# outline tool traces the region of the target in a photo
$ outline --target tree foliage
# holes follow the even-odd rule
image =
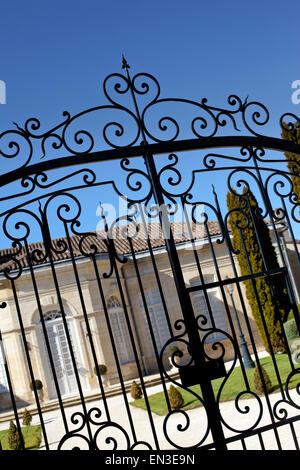
[[[8,434],[8,441],[9,449],[14,450],[21,450],[23,447],[22,442],[22,438],[16,426],[12,420],[11,419]]]
[[[98,368],[100,376],[101,375],[105,375],[107,372],[107,366],[104,364],[98,364]],[[95,365],[94,370],[94,372],[97,377],[98,374],[97,368]]]
[[[32,416],[30,412],[29,412],[26,407],[23,414],[23,425],[28,426],[30,425],[32,420]]]
[[[259,214],[257,201],[251,191],[244,188],[242,197],[228,192],[227,197],[227,205],[229,212],[229,223],[233,237],[233,248],[238,251],[237,257],[242,275],[260,273],[267,270],[279,268],[277,257],[271,238],[270,231],[265,221]],[[270,351],[268,336],[274,352],[286,352],[282,323],[287,317],[290,308],[290,304],[282,276],[278,275],[267,278],[258,276],[253,283],[251,279],[245,281],[246,295],[259,332],[267,351]]]
[[[138,384],[134,381],[133,381],[131,386],[130,393],[131,395],[134,400],[139,399],[142,397],[142,390],[139,384]]]
[[[256,392],[260,395],[264,393],[264,392],[269,393],[272,391],[273,387],[271,380],[269,376],[263,366],[260,367],[261,371],[259,371],[257,364],[255,367],[253,381]]]
[[[180,409],[183,405],[184,404],[184,400],[180,391],[171,384],[168,391],[168,395],[170,403],[170,405],[172,410],[176,410]]]
[[[285,151],[285,157],[287,161],[287,165],[290,173],[291,173],[291,178],[293,185],[293,191],[298,198],[298,202],[300,203],[300,155],[291,154]],[[300,144],[300,127],[294,127],[294,129],[289,129],[286,123],[281,133],[282,138],[290,141],[297,144]]]

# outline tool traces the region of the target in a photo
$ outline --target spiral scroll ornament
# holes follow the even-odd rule
[[[248,97],[244,99],[234,94],[228,95],[226,107],[220,107],[209,104],[205,97],[199,101],[188,99],[162,97],[160,85],[157,79],[149,73],[138,73],[130,78],[128,64],[123,57],[123,67],[126,73],[112,73],[103,80],[103,92],[106,99],[106,104],[92,107],[73,115],[66,110],[62,112],[62,117],[57,124],[46,130],[40,120],[35,117],[28,118],[22,126],[14,121],[14,128],[0,133],[0,156],[6,159],[15,160],[17,168],[21,168],[52,155],[58,157],[87,155],[106,147],[112,149],[126,149],[140,145],[142,150],[143,146],[149,143],[159,144],[180,141],[183,137],[183,128],[187,127],[181,123],[181,116],[186,115],[185,111],[190,109],[190,138],[197,140],[210,139],[224,133],[224,129],[228,128],[230,135],[243,133],[256,137],[263,137],[262,129],[270,122],[270,114],[265,105],[257,101],[250,101]],[[292,133],[295,127],[299,126],[300,120],[295,114],[285,113],[280,117],[279,124],[281,129]],[[167,106],[170,110],[172,105],[175,109],[172,113],[163,111]],[[113,116],[107,120],[106,115]]]

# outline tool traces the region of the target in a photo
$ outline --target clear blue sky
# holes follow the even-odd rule
[[[150,72],[160,81],[162,97],[178,97],[200,100],[205,96],[212,105],[225,106],[228,95],[232,93],[263,102],[271,112],[272,119],[268,131],[270,135],[279,136],[278,118],[285,112],[300,114],[300,106],[291,103],[291,83],[300,78],[299,55],[299,6],[296,1],[289,5],[276,1],[209,1],[192,0],[184,2],[175,0],[127,1],[106,2],[99,0],[74,1],[54,0],[50,2],[12,0],[1,3],[0,43],[1,47],[0,79],[5,81],[7,89],[6,104],[0,106],[0,133],[12,127],[12,120],[22,125],[28,117],[38,117],[46,129],[60,121],[64,109],[74,114],[84,109],[105,103],[101,84],[107,75],[114,72],[121,72],[121,53],[125,55],[131,66],[131,73]],[[12,162],[5,159],[1,164],[1,172],[11,168]],[[116,177],[108,165],[103,173],[104,178]]]

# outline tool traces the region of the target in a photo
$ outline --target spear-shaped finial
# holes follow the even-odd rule
[[[105,216],[103,207],[101,203],[102,202],[99,202],[99,206],[101,211],[101,218],[103,219],[104,223],[105,232],[107,233],[108,232],[108,228],[107,221]]]
[[[43,210],[42,207],[41,202],[42,201],[38,200],[39,206],[39,210],[41,214],[43,214]]]
[[[130,66],[125,58],[123,54],[122,55],[122,68],[126,70],[127,72],[128,70],[130,67]]]
[[[101,212],[101,217],[104,218],[104,211],[102,206],[101,201],[99,201],[99,205]]]
[[[220,208],[220,207],[217,194],[215,190],[215,188],[213,184],[212,185],[212,191],[215,199],[216,207],[219,213],[221,213]]]

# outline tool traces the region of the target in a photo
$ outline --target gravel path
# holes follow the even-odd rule
[[[165,417],[151,414],[157,437],[154,441],[150,420],[147,411],[130,406],[130,413],[135,430],[136,436],[132,435],[128,416],[123,397],[120,395],[107,399],[110,415],[110,419],[127,430],[131,442],[144,441],[150,444],[153,449],[159,448],[163,450],[176,449],[171,443],[172,442],[182,448],[188,448],[197,445],[205,435],[207,422],[205,410],[201,407],[188,411],[187,414],[190,421],[187,427],[186,416],[180,412],[175,413],[166,423],[167,436],[171,439],[167,440],[164,431]],[[235,435],[244,430],[254,426],[261,410],[256,399],[239,400],[239,411],[233,401],[221,403],[220,409],[222,417],[227,426],[223,426],[226,437]],[[45,422],[50,449],[57,449],[59,443],[65,433],[59,409],[44,414]],[[98,447],[105,450],[111,450],[113,446],[113,440],[105,440],[110,437],[114,437],[118,443],[118,449],[122,450],[127,448],[127,442],[126,435],[118,427],[106,426],[98,433],[97,442]],[[297,437],[300,446],[300,421],[296,421],[291,428],[289,424],[279,427],[277,432],[280,440],[282,450],[295,450],[293,434]],[[264,398],[260,399],[263,404],[263,413],[259,427],[270,424],[269,406],[273,407],[281,398],[281,394],[272,394],[269,405]],[[265,450],[279,450],[274,429],[261,434]],[[74,437],[66,441],[62,448],[69,449],[77,445],[81,448],[88,448],[87,442],[81,437]],[[250,450],[261,450],[261,442],[256,434],[245,439],[245,447]],[[89,410],[94,407],[100,408],[103,413],[98,422],[106,422],[106,417],[103,407],[103,402],[90,402],[87,406]],[[282,407],[276,406],[280,418],[280,408],[287,409],[289,418],[299,414],[299,409],[286,405]],[[72,414],[79,411],[80,407],[76,406],[65,409],[69,424]],[[230,450],[239,450],[244,449],[240,440],[227,445]],[[70,431],[78,428],[82,422],[78,414],[79,422],[70,425]],[[156,386],[149,389],[149,395],[161,390],[161,386]],[[91,431],[94,437],[100,426],[92,425]],[[78,433],[82,436],[88,436],[86,426]],[[294,389],[290,396],[297,402],[297,393]],[[38,416],[34,416],[33,424],[39,423]],[[206,444],[211,440],[209,435],[205,441]],[[141,444],[138,449],[146,449]],[[45,449],[44,442],[40,448]],[[128,401],[132,400],[128,393]],[[93,414],[94,420],[97,421],[95,414]],[[178,425],[182,425],[182,431]]]

